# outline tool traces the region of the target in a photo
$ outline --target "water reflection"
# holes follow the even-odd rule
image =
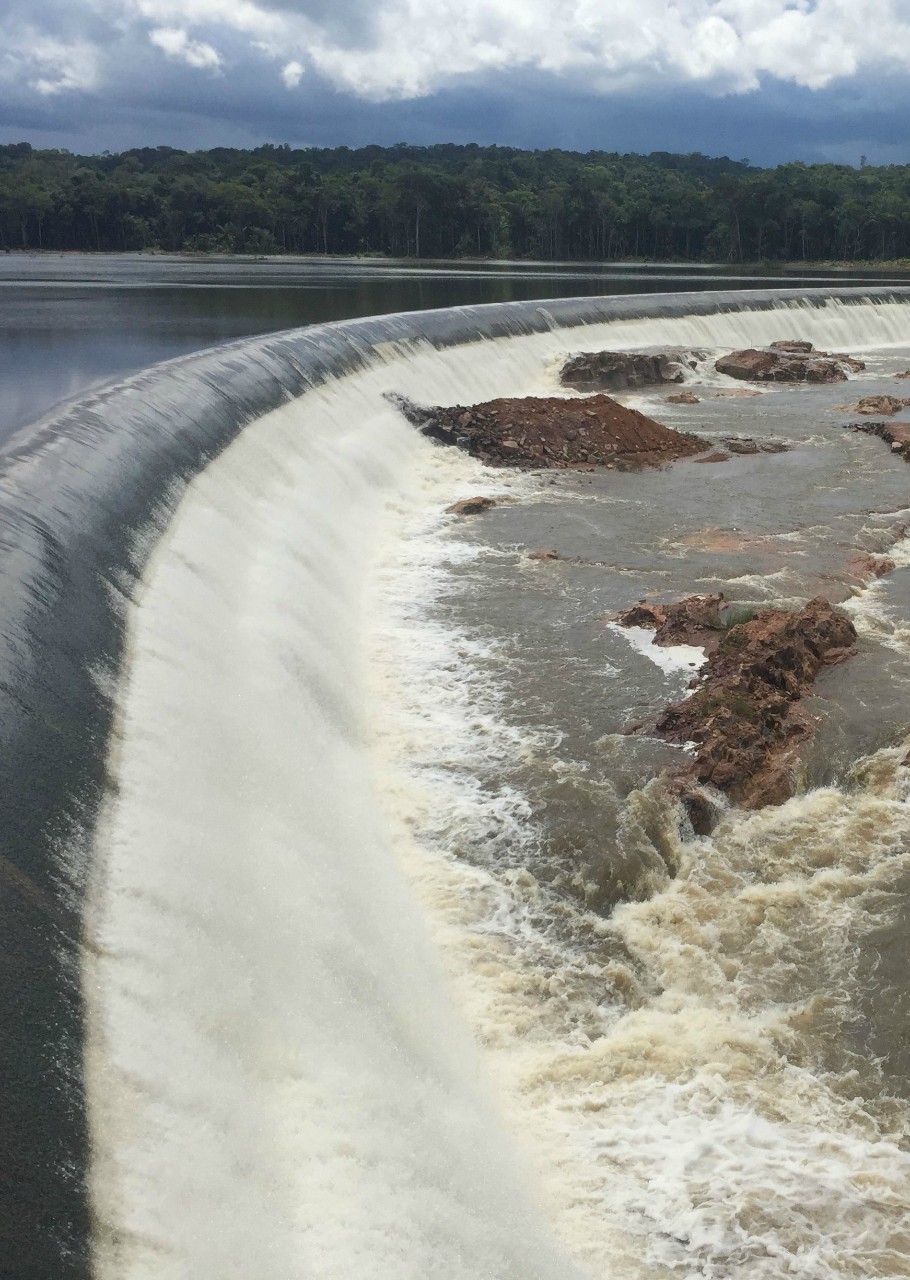
[[[156,362],[234,338],[310,324],[399,311],[556,297],[697,290],[827,282],[840,284],[889,279],[879,272],[759,276],[717,266],[673,265],[512,263],[407,263],[394,261],[293,259],[201,259],[138,255],[108,256],[0,254],[0,440],[39,417],[62,400]]]

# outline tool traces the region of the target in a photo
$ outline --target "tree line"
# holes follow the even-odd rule
[[[80,157],[63,150],[39,150],[24,142],[0,146],[0,249],[111,251],[144,250],[241,253],[360,254],[434,258],[480,257],[615,261],[625,259],[750,262],[785,260],[892,260],[910,256],[910,167],[790,163],[766,170],[743,160],[655,152],[647,156],[455,145],[306,149],[267,145],[248,151],[224,148],[191,153],[167,147],[133,149],[119,154]]]

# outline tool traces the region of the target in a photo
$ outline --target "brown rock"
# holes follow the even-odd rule
[[[560,376],[561,384],[583,391],[621,391],[633,388],[670,383],[680,383],[683,379],[682,362],[691,363],[692,354],[678,351],[646,352],[624,352],[604,351],[583,354],[570,358],[563,367]]]
[[[850,575],[863,581],[875,580],[895,570],[895,562],[888,556],[864,552],[855,552],[848,557],[847,564],[847,570]]]
[[[480,496],[470,498],[458,501],[446,508],[447,513],[462,515],[472,515],[479,514],[496,506],[497,502],[494,498]]]
[[[851,622],[819,596],[797,612],[769,609],[758,611],[752,619],[727,630],[710,656],[698,686],[688,698],[670,705],[657,720],[654,731],[658,737],[680,744],[695,743],[695,757],[688,774],[693,782],[715,786],[744,806],[756,808],[788,798],[792,791],[789,768],[798,747],[812,732],[811,722],[800,711],[799,703],[823,668],[842,661],[852,653],[857,634]]]
[[[666,396],[666,402],[673,404],[685,404],[690,405],[700,403],[699,399],[692,391],[684,391]]]
[[[780,340],[770,343],[770,349],[794,353],[808,353],[813,352],[814,348],[812,343],[804,340]]]
[[[617,615],[615,620],[622,626],[632,626],[655,630],[654,643],[661,646],[694,645],[713,652],[721,641],[721,608],[726,603],[723,593],[692,596],[679,601],[664,604],[642,601]]]
[[[910,405],[910,398],[902,398],[885,395],[874,395],[861,398],[856,405],[854,411],[863,415],[873,416],[877,415],[892,416]]]
[[[844,428],[878,437],[890,445],[892,451],[900,456],[906,461],[910,461],[910,423],[892,423],[881,421],[863,421],[843,424]]]
[[[537,561],[552,561],[560,559],[558,551],[554,549],[538,549],[527,553],[527,559]]]
[[[866,368],[866,363],[862,360],[842,353],[832,354],[831,357],[848,369],[854,372],[863,372]]]
[[[789,451],[790,446],[780,440],[758,440],[748,437],[731,437],[724,440],[724,445],[731,453],[741,455],[753,455],[761,453],[779,453]]]
[[[702,836],[710,834],[716,824],[720,811],[718,807],[705,792],[689,786],[682,786],[679,790],[677,797],[687,815],[694,833]]]
[[[903,380],[910,379],[910,369],[904,371],[896,373],[894,377],[899,380]]]
[[[748,381],[769,382],[810,382],[817,383],[843,381],[847,378],[842,362],[823,353],[806,354],[781,350],[744,349],[719,358],[715,363],[715,369],[728,376]]]

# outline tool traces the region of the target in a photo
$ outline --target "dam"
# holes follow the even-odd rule
[[[419,436],[389,397],[448,405],[553,392],[559,363],[572,351],[666,346],[718,350],[800,336],[830,350],[872,354],[882,377],[910,358],[908,290],[867,288],[679,294],[466,307],[314,326],[182,357],[90,394],[13,438],[2,454],[2,893],[3,1134],[10,1188],[0,1238],[10,1275],[22,1277],[387,1277],[786,1276],[903,1276],[910,1250],[909,1060],[903,1048],[909,836],[902,686],[910,677],[906,539],[895,541],[893,578],[841,596],[863,639],[857,675],[835,674],[804,793],[778,808],[728,816],[709,839],[685,840],[648,785],[672,749],[623,737],[618,726],[675,680],[593,620],[646,591],[719,581],[748,601],[797,600],[838,579],[836,547],[870,547],[910,509],[903,466],[874,441],[819,427],[795,393],[767,398],[791,453],[730,467],[591,481],[495,472]],[[763,539],[756,562],[710,561],[703,530],[736,527]],[[509,498],[483,532],[459,531],[444,507],[478,491]],[[562,537],[573,569],[546,580],[515,551]],[[718,430],[761,428],[756,405],[718,402]]]

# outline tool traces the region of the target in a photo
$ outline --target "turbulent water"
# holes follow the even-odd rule
[[[74,486],[58,424],[6,462],[8,504],[56,477],[62,497],[20,579],[34,592],[8,647],[11,662],[95,598],[110,620],[54,647],[80,663],[99,764],[93,775],[75,761],[43,784],[63,816],[39,830],[18,816],[27,862],[17,868],[48,941],[25,945],[34,973],[54,954],[45,1006],[66,1034],[44,1042],[57,1082],[50,1102],[36,1094],[33,1134],[66,1094],[72,1137],[57,1158],[57,1273],[100,1277],[372,1278],[413,1277],[885,1277],[910,1275],[910,1052],[907,1047],[910,776],[904,763],[910,657],[910,552],[906,465],[876,439],[841,431],[838,405],[886,388],[910,361],[907,299],[889,295],[812,304],[752,297],[481,309],[349,326],[182,363],[126,388],[79,420],[81,459],[114,456],[113,480],[90,517],[68,515]],[[819,726],[799,797],[762,813],[727,812],[711,837],[695,838],[652,782],[679,749],[622,731],[685,690],[693,655],[659,665],[604,618],[642,595],[713,589],[742,604],[799,602],[818,592],[844,604],[862,636],[858,656],[823,675],[811,704]],[[850,383],[675,407],[642,395],[635,405],[705,437],[772,436],[790,450],[636,475],[494,473],[413,433],[386,395],[447,404],[553,391],[567,351],[670,344],[710,351],[795,336],[867,356],[869,370]],[[895,574],[864,588],[848,571],[850,554],[892,547]],[[444,507],[476,492],[513,499],[472,523],[451,518]],[[107,420],[128,422],[140,461],[118,462]],[[19,701],[39,710],[53,683],[39,663]],[[10,1228],[22,1276],[54,1273]],[[529,561],[533,547],[556,547],[560,561]],[[42,1014],[22,1023],[20,1058]],[[79,923],[48,926],[63,908]]]

